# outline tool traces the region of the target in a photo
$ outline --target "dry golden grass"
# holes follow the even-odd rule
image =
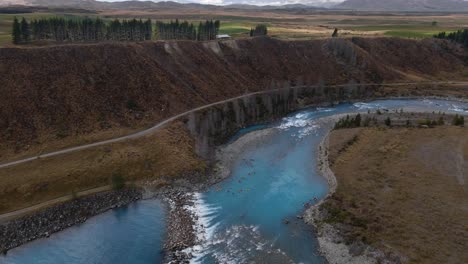
[[[3,163],[55,151],[70,147],[83,145],[123,136],[143,130],[147,126],[131,127],[120,127],[84,134],[69,136],[59,139],[53,131],[44,132],[38,138],[34,140],[34,144],[26,146],[19,144],[17,149],[12,148],[11,146],[5,145],[0,146],[0,158]]]
[[[451,97],[466,98],[468,95],[468,89],[466,89],[466,84],[426,84],[424,85],[418,85],[398,86],[400,87],[392,86],[385,86],[380,89],[375,93],[374,97],[397,96],[428,96]],[[426,76],[417,75],[409,72],[405,72],[405,76],[408,80],[417,82],[422,81],[427,81],[423,79]],[[454,76],[450,76],[450,73],[442,73],[439,78],[441,80],[454,78]],[[466,77],[457,77],[458,80],[462,81],[466,80]],[[462,72],[457,73],[460,76]]]
[[[397,128],[391,129],[373,128],[333,131],[330,140],[330,157],[333,163],[332,168],[336,175],[338,183],[337,193],[324,205],[331,213],[328,221],[334,223],[345,223],[352,228],[344,232],[349,240],[360,239],[385,251],[392,251],[407,257],[408,263],[468,263],[468,183],[468,128],[445,126],[431,129],[419,129]],[[353,139],[353,144],[346,144]]]
[[[194,151],[194,142],[187,131],[180,122],[165,129],[158,131],[151,135],[137,139],[113,144],[35,161],[7,168],[0,169],[0,213],[16,210],[76,192],[110,184],[109,180],[113,174],[120,174],[128,181],[136,181],[146,179],[162,179],[169,181],[174,177],[191,172],[205,170],[205,163],[197,157]]]

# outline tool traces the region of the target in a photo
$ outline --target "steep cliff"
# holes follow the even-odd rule
[[[390,38],[374,39],[341,39],[298,41],[284,41],[267,38],[256,38],[215,42],[161,42],[122,44],[116,43],[68,45],[40,48],[0,48],[0,139],[3,148],[21,152],[29,145],[39,145],[46,141],[90,134],[97,131],[146,126],[164,118],[194,107],[255,91],[301,85],[351,83],[377,83],[410,80],[458,78],[463,70],[463,50],[447,42],[435,40],[416,41]]]

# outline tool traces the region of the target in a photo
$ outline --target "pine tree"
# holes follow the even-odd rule
[[[391,121],[390,117],[387,117],[387,119],[385,119],[385,125],[390,127],[391,125]]]
[[[460,30],[453,32],[449,33],[443,32],[438,33],[433,36],[434,38],[445,39],[449,40],[453,42],[457,42],[464,45],[467,49],[468,47],[468,29],[463,29],[465,30]]]
[[[256,29],[251,29],[250,36],[263,36],[268,34],[268,30],[266,25],[258,25],[254,28]]]
[[[21,40],[26,43],[30,42],[31,35],[30,28],[28,23],[23,16],[21,23]]]
[[[354,122],[356,127],[360,127],[361,125],[361,116],[362,115],[358,114],[357,115],[354,120],[356,121]]]
[[[167,40],[195,40],[202,41],[215,39],[218,33],[220,25],[220,21],[207,21],[199,23],[198,28],[191,23],[186,22],[188,21],[181,22],[177,19],[175,22],[173,21],[166,23],[158,21],[156,23],[156,35],[158,39]]]
[[[335,28],[333,33],[332,36],[333,37],[338,37],[338,30],[339,29]]]
[[[21,30],[21,26],[17,18],[15,16],[12,28],[12,38],[13,44],[17,44],[21,43],[21,35],[22,37]]]

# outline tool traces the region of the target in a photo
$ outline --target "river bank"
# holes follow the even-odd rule
[[[269,138],[273,134],[275,129],[270,128],[252,132],[244,135],[233,142],[219,148],[215,160],[218,165],[214,165],[213,172],[208,175],[187,175],[175,181],[172,187],[160,188],[141,194],[146,198],[158,197],[163,198],[168,198],[168,204],[174,203],[174,209],[171,208],[171,212],[168,217],[170,223],[174,222],[174,224],[168,228],[168,237],[174,237],[174,240],[168,242],[165,248],[167,256],[172,256],[172,262],[184,261],[192,256],[182,254],[174,255],[171,253],[185,253],[187,248],[195,247],[199,243],[196,226],[199,226],[198,220],[200,216],[196,210],[193,210],[195,203],[193,195],[189,194],[199,191],[202,192],[206,190],[214,184],[227,178],[230,174],[230,169],[238,156],[243,151],[247,148],[255,147],[255,143],[260,144]],[[185,219],[177,223],[171,219]],[[181,232],[182,236],[174,235],[177,232]],[[152,184],[144,184],[149,186]],[[358,245],[358,251],[360,250]]]
[[[316,204],[305,210],[303,217],[305,223],[311,225],[315,228],[316,233],[319,244],[319,250],[325,257],[329,263],[338,264],[367,264],[376,263],[381,254],[373,249],[362,243],[357,243],[349,245],[344,243],[344,239],[336,228],[329,224],[324,222],[326,216],[319,208],[335,193],[337,186],[337,180],[333,172],[330,167],[328,158],[329,150],[329,141],[330,131],[328,131],[317,148],[317,156],[318,172],[327,180],[329,187],[329,191],[326,197]],[[336,115],[327,119],[327,122],[330,126],[344,115]]]
[[[392,219],[392,217],[375,216],[376,210],[383,209],[383,205],[379,204],[378,209],[368,205],[364,206],[365,210],[360,208],[357,201],[368,204],[380,203],[384,200],[372,198],[379,193],[385,193],[388,201],[393,199],[392,194],[396,196],[400,193],[411,193],[418,187],[411,187],[411,192],[401,190],[402,186],[411,186],[417,183],[399,185],[395,179],[404,171],[410,175],[411,166],[424,170],[424,165],[419,166],[418,159],[426,159],[433,154],[418,151],[418,146],[445,146],[452,141],[443,144],[433,143],[424,143],[412,144],[423,135],[427,137],[436,131],[453,128],[452,123],[456,115],[451,114],[439,113],[425,109],[414,108],[421,112],[407,112],[399,111],[374,114],[363,114],[362,119],[374,119],[372,128],[351,128],[345,129],[344,134],[336,134],[339,130],[334,132],[332,144],[330,138],[331,130],[326,134],[317,149],[317,170],[327,180],[329,187],[329,194],[317,204],[306,210],[304,214],[304,221],[316,228],[320,251],[327,259],[331,263],[399,263],[408,261],[408,256],[395,249],[395,245],[388,246],[389,241],[378,239],[383,246],[372,246],[368,243],[370,235],[361,233],[363,239],[350,237],[355,229],[362,231],[360,223],[372,224],[380,219]],[[396,166],[400,174],[392,174],[393,178],[386,180],[392,182],[391,187],[384,184],[384,190],[370,195],[368,190],[358,190],[348,191],[346,203],[344,199],[342,186],[338,195],[336,195],[338,183],[335,173],[331,170],[331,166],[335,166],[337,160],[342,164],[348,164],[348,167],[339,169],[341,180],[348,183],[346,188],[355,187],[362,179],[364,172],[369,173],[368,179],[375,185],[376,190],[382,186],[375,182],[376,171],[368,172],[367,169],[377,167],[387,161],[391,163],[398,159],[407,152],[416,157],[408,164]],[[402,131],[402,135],[419,133],[420,137],[413,138],[410,142],[400,142],[401,135],[387,137],[397,140],[384,148],[382,143],[369,147],[384,136],[376,136],[371,140],[357,145],[366,146],[375,151],[366,155],[361,155],[360,159],[371,156],[375,159],[376,155],[388,153],[395,155],[391,157],[387,157],[372,166],[361,162],[356,158],[350,161],[350,157],[356,157],[356,150],[345,157],[341,154],[350,151],[356,143],[361,141],[361,131],[367,131],[367,136],[373,128],[376,133],[385,133],[382,131]],[[374,212],[371,218],[363,218],[363,216],[350,216],[350,209],[359,212]],[[452,171],[449,175],[456,176],[459,182],[463,182],[463,175],[459,173],[460,169]],[[403,218],[412,218],[406,215],[396,219],[388,228],[394,227],[406,222],[397,220]],[[436,218],[438,214],[432,215],[426,212],[434,212],[434,207],[430,210],[426,210],[423,218]],[[421,251],[427,243],[415,243],[412,248],[417,248]],[[441,166],[445,169],[449,168],[446,161],[442,162],[438,161],[433,164],[446,164]],[[363,199],[363,195],[355,195],[362,192],[370,197],[373,201]],[[335,121],[343,117],[343,115],[336,115],[328,118]],[[437,193],[437,191],[427,192],[426,187],[422,187],[422,194]],[[413,152],[408,152],[407,145],[416,145]],[[419,220],[415,224],[420,227],[425,225],[424,220]],[[392,173],[392,167],[385,169],[378,169],[387,173]],[[406,211],[414,211],[423,210],[418,202],[418,207]],[[338,208],[335,204],[348,204],[346,208]],[[444,133],[440,132],[440,136],[433,136],[441,141]],[[404,204],[401,199],[390,204]],[[384,213],[390,213],[392,209],[390,205]],[[352,175],[355,180],[353,184],[349,183]],[[387,118],[391,120],[391,124],[384,122]],[[382,229],[383,222],[376,224]],[[404,226],[414,232],[410,225]],[[431,201],[441,201],[445,197]],[[351,164],[360,164],[351,168]],[[441,155],[435,156],[450,156],[451,154]],[[429,225],[433,226],[434,222],[430,221]],[[455,132],[463,128],[455,128]],[[398,148],[397,143],[404,147]],[[452,147],[452,152],[458,148]],[[424,176],[424,181],[430,176]],[[402,179],[409,181],[406,176]],[[428,175],[428,172],[424,173],[420,173],[424,175]],[[418,173],[412,175],[417,178]],[[432,199],[425,198],[425,202]],[[416,235],[414,241],[419,240]],[[413,197],[416,201],[419,196]],[[463,141],[457,144],[463,145]],[[369,186],[363,182],[363,186]],[[392,185],[398,185],[399,189]],[[439,210],[446,207],[438,207]],[[407,157],[402,160],[411,159]],[[428,231],[431,235],[433,231]],[[449,194],[457,193],[454,191]],[[427,257],[423,255],[418,257]]]
[[[303,216],[304,222],[314,227],[319,245],[319,252],[326,258],[329,263],[338,264],[363,264],[386,263],[400,263],[399,256],[393,255],[387,255],[383,252],[366,244],[361,241],[354,241],[349,244],[340,232],[340,228],[332,225],[326,221],[329,213],[321,208],[335,193],[338,185],[337,179],[331,168],[329,157],[330,151],[330,136],[334,124],[339,120],[349,114],[338,114],[333,116],[327,117],[322,119],[322,123],[329,129],[324,136],[316,150],[317,156],[317,170],[321,176],[325,178],[329,186],[329,190],[326,196],[316,204],[305,210]]]
[[[193,193],[206,191],[211,186],[227,178],[230,173],[230,168],[237,155],[251,142],[256,142],[274,131],[268,129],[245,135],[233,143],[217,148],[216,165],[208,178],[203,175],[195,174],[190,177],[186,175],[174,182],[173,186],[157,187],[156,181],[143,182],[145,189],[126,189],[95,194],[52,206],[46,209],[0,224],[0,252],[6,255],[9,250],[36,239],[48,237],[52,234],[63,230],[74,225],[86,222],[89,218],[113,209],[125,206],[142,199],[161,199],[168,209],[166,240],[164,244],[165,258],[167,263],[177,263],[188,261],[193,255],[183,252],[197,244],[197,233],[195,228],[199,217],[193,207],[195,202]]]
[[[36,239],[41,238],[48,237],[52,234],[60,231],[77,224],[83,223],[89,218],[105,212],[112,209],[122,207],[139,200],[142,198],[142,191],[138,189],[125,189],[123,190],[101,193],[77,199],[58,205],[53,206],[41,211],[0,224],[0,252],[6,254],[11,249]]]

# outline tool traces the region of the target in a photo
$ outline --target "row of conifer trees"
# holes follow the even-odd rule
[[[167,23],[161,22],[157,22],[157,35],[158,39],[169,40],[197,40],[201,41],[208,40],[214,40],[219,33],[220,25],[220,21],[218,20],[214,21],[212,20],[199,23],[198,27],[191,23],[190,24],[186,21],[180,23],[178,20]]]
[[[14,19],[12,32],[13,38],[13,43],[17,44],[40,40],[51,40],[59,42],[95,42],[108,40],[121,41],[138,41],[151,40],[153,34],[152,23],[149,19],[145,21],[133,19],[134,20],[115,20],[108,23],[99,18],[93,19],[88,18],[78,19],[68,19],[55,17],[53,18],[45,18],[28,22],[23,18],[20,23],[17,18]]]
[[[257,36],[263,36],[268,34],[268,30],[266,25],[262,24],[259,24],[261,25],[257,25],[255,28],[251,28],[250,32],[250,36],[252,37]]]
[[[152,20],[114,20],[110,22],[106,22],[99,18],[68,19],[55,17],[53,18],[45,18],[28,22],[23,17],[20,22],[16,17],[13,22],[12,35],[14,44],[27,43],[40,40],[50,40],[60,42],[82,42],[117,41],[141,41],[150,40],[154,38],[166,40],[197,40],[202,41],[215,39],[220,29],[220,20],[200,22],[197,28],[192,23],[184,22],[180,23],[178,20],[166,23],[164,22],[156,22],[156,35],[154,35]]]
[[[433,36],[436,38],[442,39],[446,39],[463,44],[464,46],[468,48],[468,29],[462,29],[464,30],[460,30],[453,32],[445,33],[447,32],[441,32]]]

